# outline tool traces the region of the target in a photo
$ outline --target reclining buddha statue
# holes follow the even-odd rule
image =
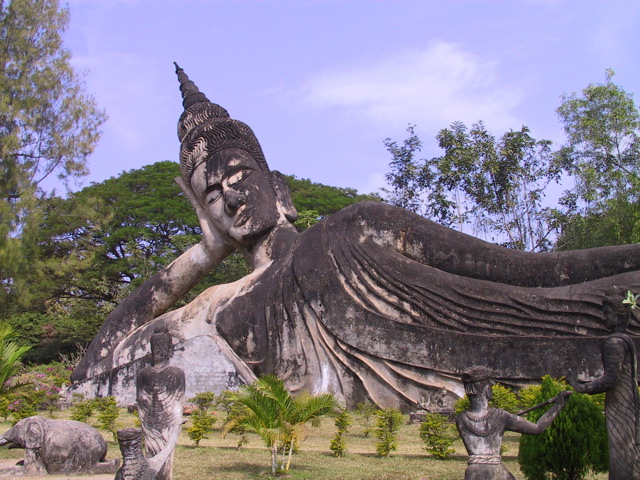
[[[485,365],[504,375],[499,380],[516,385],[538,380],[543,374],[563,375],[569,367],[595,373],[601,340],[608,333],[600,318],[602,298],[612,286],[640,292],[640,244],[564,252],[528,253],[500,247],[442,226],[403,209],[379,202],[355,203],[300,233],[292,226],[297,215],[281,173],[270,170],[256,136],[246,124],[231,118],[225,109],[209,100],[176,64],[184,110],[179,120],[181,187],[197,213],[202,229],[202,240],[140,286],[110,314],[73,374],[74,387],[92,395],[117,395],[124,399],[135,393],[135,373],[148,363],[150,337],[156,328],[166,328],[175,339],[174,361],[185,371],[187,395],[206,390],[216,391],[251,381],[261,374],[277,374],[291,390],[330,391],[350,405],[367,400],[386,407],[410,408],[433,393],[449,392],[451,402],[464,393],[459,375],[471,365]],[[189,290],[234,250],[243,253],[253,271],[236,282],[208,288],[185,307],[169,310]],[[632,318],[626,331],[633,336],[640,334],[640,322]]]

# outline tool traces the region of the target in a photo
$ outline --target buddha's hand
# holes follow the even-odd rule
[[[585,389],[583,384],[578,382],[577,375],[572,371],[574,370],[569,369],[569,371],[566,377],[570,384],[573,389],[578,393],[584,393]]]
[[[207,252],[217,252],[221,247],[227,243],[217,228],[213,223],[208,213],[197,198],[192,188],[180,177],[176,177],[175,180],[182,190],[194,209],[198,217],[202,232],[202,238],[201,243]]]
[[[567,390],[560,392],[554,399],[554,403],[560,406],[564,406],[569,396],[571,396],[573,392],[569,390]]]

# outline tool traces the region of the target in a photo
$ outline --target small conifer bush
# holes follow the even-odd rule
[[[335,426],[337,427],[337,431],[330,444],[330,449],[336,457],[340,457],[345,456],[347,450],[345,436],[349,427],[352,423],[351,418],[346,409],[335,419]]]
[[[454,426],[450,423],[448,418],[443,415],[435,413],[427,413],[423,421],[420,426],[420,437],[425,444],[425,449],[437,459],[445,459],[455,452],[455,448],[451,448],[457,434]]]
[[[402,423],[403,419],[401,412],[396,409],[391,408],[389,409],[382,409],[377,411],[376,426],[374,432],[374,436],[379,440],[376,444],[376,450],[378,455],[386,457],[393,451],[397,450],[397,436],[399,428]]]

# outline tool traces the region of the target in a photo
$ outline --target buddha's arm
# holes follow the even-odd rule
[[[203,240],[189,249],[161,271],[146,280],[133,292],[123,300],[119,304],[106,319],[99,332],[89,346],[84,356],[72,375],[72,381],[84,380],[92,366],[111,355],[115,347],[132,331],[166,312],[170,308],[204,277],[220,264],[234,249],[224,241],[208,218],[189,187],[178,181],[197,212],[203,233]]]
[[[365,237],[385,246],[393,248],[400,253],[412,259],[450,273],[481,279],[528,287],[553,287],[573,284],[627,272],[640,270],[640,244],[560,252],[533,253],[504,248],[440,225],[405,210],[372,202],[362,202],[349,210],[350,216],[345,219],[346,228],[353,228],[353,224],[360,224]]]
[[[604,372],[602,376],[586,383],[575,385],[576,390],[580,393],[595,394],[605,392],[617,385],[620,379],[620,372],[624,359],[627,347],[623,339],[615,337],[611,337],[605,340],[602,353]]]

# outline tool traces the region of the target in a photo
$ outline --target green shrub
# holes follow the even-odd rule
[[[608,448],[605,418],[600,408],[585,395],[574,393],[568,400],[566,405],[549,428],[541,435],[522,435],[520,441],[520,451],[518,459],[522,473],[530,480],[545,480],[549,473],[555,480],[577,480],[585,477],[588,471],[601,472],[608,470]],[[557,395],[561,391],[571,388],[564,383],[545,376],[542,382],[539,394],[533,403],[540,403]],[[530,421],[536,422],[549,407],[532,411],[526,416]]]
[[[235,449],[240,450],[242,446],[248,443],[247,430],[245,424],[237,421],[240,419],[247,416],[252,412],[244,405],[238,402],[232,401],[229,406],[229,410],[227,414],[227,424],[232,425],[230,428],[226,429],[226,433],[230,433],[239,434],[239,439]]]
[[[201,409],[197,409],[191,416],[192,425],[187,430],[188,436],[194,443],[197,448],[201,440],[206,437],[207,434],[213,431],[213,426],[216,420],[214,416]]]
[[[347,432],[348,428],[352,423],[351,418],[346,409],[335,419],[335,426],[337,427],[337,431],[330,444],[330,450],[333,452],[334,456],[340,457],[345,456],[347,450],[346,441],[344,437]]]
[[[191,416],[192,425],[187,430],[188,436],[194,443],[196,447],[199,446],[200,441],[209,433],[213,431],[213,426],[217,419],[207,411],[212,406],[216,399],[216,395],[212,392],[201,392],[189,400],[189,402],[196,404],[198,408],[195,411]]]
[[[196,394],[193,398],[189,399],[189,402],[194,403],[200,410],[207,411],[210,409],[216,400],[216,396],[213,392],[207,391],[208,392],[203,392]]]
[[[391,409],[382,409],[376,411],[376,426],[374,432],[374,436],[379,440],[376,444],[376,450],[379,456],[389,456],[390,452],[397,450],[397,435],[399,428],[402,423],[403,419],[401,412],[399,410],[390,408]]]
[[[119,416],[119,410],[117,406],[115,397],[111,396],[95,399],[94,402],[95,408],[98,410],[97,419],[100,425],[100,427],[112,433],[115,442],[117,439],[117,420]]]
[[[11,413],[11,410],[9,410],[10,400],[6,396],[4,397],[0,397],[0,418],[1,416],[5,422]]]
[[[95,402],[92,400],[81,400],[74,403],[71,408],[71,420],[83,422],[88,422],[89,418],[93,415],[95,408]]]
[[[10,394],[10,403],[7,408],[11,413],[13,425],[14,424],[23,419],[32,416],[37,415],[37,411],[33,403],[29,397],[21,394]]]
[[[225,412],[226,417],[228,418],[236,404],[235,399],[235,392],[228,390],[223,390],[220,394],[216,395],[214,403],[215,407]]]
[[[437,459],[446,459],[456,450],[451,447],[457,435],[457,431],[446,416],[435,413],[427,413],[423,421],[420,426],[420,437],[425,444],[425,449]]]

